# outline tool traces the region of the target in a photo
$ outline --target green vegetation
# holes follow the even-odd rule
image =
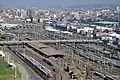
[[[112,74],[118,76],[120,75],[120,69],[118,68],[112,70]]]
[[[0,80],[20,80],[20,76],[19,79],[15,79],[14,78],[14,73],[15,73],[13,69],[12,71],[12,69],[8,67],[8,65],[4,60],[0,58]],[[18,78],[18,76],[16,77]],[[17,71],[17,73],[18,73],[18,72]]]
[[[85,72],[81,71],[80,70],[77,76],[77,80],[85,80]]]
[[[110,52],[112,53],[110,54],[117,55],[119,54],[119,52],[114,50]]]

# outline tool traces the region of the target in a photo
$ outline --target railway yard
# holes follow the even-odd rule
[[[84,80],[120,80],[119,75],[119,73],[115,75],[113,75],[113,69],[120,69],[120,57],[116,57],[115,55],[111,55],[109,52],[111,51],[105,51],[109,49],[110,48],[104,48],[104,44],[102,43],[92,42],[94,43],[71,43],[73,42],[67,43],[45,43],[35,42],[31,43],[27,42],[28,43],[12,44],[5,44],[7,45],[2,44],[5,46],[21,59],[24,62],[28,65],[39,75],[45,80],[77,80],[78,78],[78,76]],[[5,31],[16,34],[16,40],[23,41],[21,40],[26,40],[30,41],[35,40],[62,40],[67,39],[65,40],[78,39],[86,39],[87,41],[87,37],[83,37],[85,36],[74,34],[76,35],[68,35],[60,33],[55,33],[47,31],[45,31],[42,27],[28,28],[21,28],[19,27],[14,29],[8,30]]]

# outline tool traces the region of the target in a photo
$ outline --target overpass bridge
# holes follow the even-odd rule
[[[83,40],[79,39],[81,40],[33,40],[29,41],[29,40],[15,41],[0,41],[0,44],[15,44],[28,43],[34,43],[32,42],[36,43],[40,43],[38,42],[43,43],[102,43],[102,41],[98,40]]]

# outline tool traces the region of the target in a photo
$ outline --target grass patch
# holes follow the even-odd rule
[[[8,67],[8,65],[4,60],[0,58],[0,80],[14,80],[14,70],[12,70],[12,69]]]

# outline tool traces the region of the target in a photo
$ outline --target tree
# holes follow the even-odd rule
[[[108,41],[109,43],[109,39],[104,39],[103,41],[102,39],[105,49],[107,46]]]

